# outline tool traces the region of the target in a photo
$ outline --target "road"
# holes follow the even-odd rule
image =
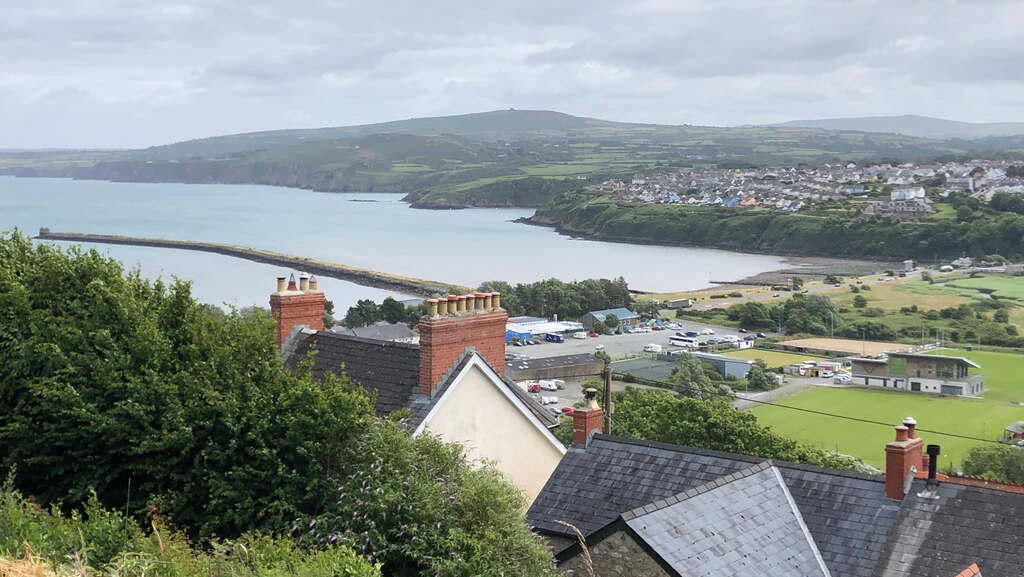
[[[749,401],[761,401],[778,402],[806,391],[827,381],[817,378],[807,378],[787,376],[787,382],[774,390],[752,393],[736,392],[739,399],[733,402],[733,407],[738,410],[745,411],[761,405],[758,403]]]
[[[669,337],[677,332],[693,331],[698,333],[707,328],[714,330],[716,336],[735,335],[741,338],[750,335],[741,333],[736,329],[680,320],[676,320],[681,328],[635,334],[605,335],[583,339],[566,338],[564,343],[545,343],[521,347],[507,346],[507,353],[521,354],[531,358],[543,358],[564,355],[594,352],[597,345],[604,345],[606,352],[614,359],[640,354],[646,344],[653,343],[661,345],[664,351],[681,349],[668,344]]]

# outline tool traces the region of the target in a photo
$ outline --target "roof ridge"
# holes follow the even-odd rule
[[[628,521],[682,502],[736,481],[750,476],[772,467],[774,463],[769,459],[742,470],[734,472],[693,488],[678,493],[620,514],[623,521]]]
[[[875,475],[848,470],[831,468],[808,464],[772,459],[751,455],[741,454],[676,444],[610,435],[598,432],[591,439],[587,446],[601,440],[616,443],[662,449],[675,452],[701,455],[756,463],[766,460],[771,460],[775,466],[780,468],[801,470],[876,482],[884,482],[884,475]]]
[[[412,350],[420,350],[419,344],[394,341],[388,341],[338,333],[328,330],[315,331],[315,335],[324,336],[340,340],[346,340],[387,347],[391,347]]]

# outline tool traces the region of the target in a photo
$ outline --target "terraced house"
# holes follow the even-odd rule
[[[939,446],[924,447],[912,418],[897,426],[895,439],[884,446],[886,464],[884,477],[599,434],[599,419],[591,411],[574,422],[574,443],[527,513],[528,520],[549,542],[561,567],[585,575],[588,563],[600,577],[648,576],[655,577],[711,576],[718,577],[806,576],[837,577],[955,577],[964,576],[1020,577],[1024,571],[1024,487],[992,484],[980,480],[945,477],[937,472]],[[584,549],[574,528],[583,535]]]
[[[323,321],[325,294],[317,289],[316,280],[301,276],[298,285],[279,276],[277,291],[270,296],[271,311],[278,323],[278,341],[287,367],[295,368],[311,358],[314,379],[329,373],[345,373],[374,397],[376,413],[382,416],[406,410],[414,436],[429,432],[445,440],[463,444],[472,459],[491,461],[532,501],[559,462],[566,449],[550,430],[558,425],[558,420],[504,375],[507,312],[501,307],[499,293],[478,293],[428,300],[428,314],[418,321],[418,344],[346,335],[324,330]]]

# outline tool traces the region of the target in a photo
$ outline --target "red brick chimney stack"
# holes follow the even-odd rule
[[[573,414],[573,436],[572,441],[574,445],[586,445],[589,436],[594,432],[601,432],[603,424],[603,411],[597,403],[596,399],[597,391],[595,388],[587,388],[585,392],[586,404],[584,408],[575,410]]]
[[[428,314],[420,319],[418,326],[420,337],[420,362],[419,387],[422,394],[432,396],[444,378],[456,365],[469,348],[475,349],[499,375],[504,375],[506,326],[508,315],[500,306],[500,293],[476,293],[465,295],[454,295],[428,300]]]
[[[923,443],[922,439],[916,435],[916,422],[909,416],[903,424],[895,427],[896,439],[886,445],[885,483],[887,497],[894,499],[902,499],[905,495],[904,489],[912,468],[916,470],[923,465],[922,455]]]
[[[325,294],[317,288],[317,282],[315,278],[303,273],[297,287],[294,275],[290,277],[286,286],[284,276],[277,277],[277,291],[270,295],[270,304],[272,315],[277,320],[277,328],[275,341],[279,348],[297,327],[305,327],[315,330],[324,330],[323,317],[326,300]]]

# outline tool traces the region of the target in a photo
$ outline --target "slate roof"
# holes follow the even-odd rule
[[[420,346],[413,344],[370,339],[326,331],[305,331],[297,334],[297,341],[286,354],[285,366],[293,370],[313,350],[317,351],[312,370],[314,378],[322,378],[326,372],[337,372],[343,364],[345,373],[363,388],[376,393],[375,412],[381,415],[405,408],[412,410],[412,426],[416,427],[427,415],[471,357],[467,353],[433,395],[429,397],[418,392]],[[547,428],[558,426],[558,419],[512,381],[503,378],[504,383]]]
[[[331,332],[339,334],[354,336],[375,340],[408,340],[417,336],[417,333],[404,324],[392,324],[384,322],[380,322],[364,327],[348,328],[340,325],[331,329]]]
[[[314,378],[322,378],[326,372],[338,372],[343,364],[345,373],[361,386],[369,391],[376,393],[375,411],[380,415],[410,406],[413,396],[418,394],[419,360],[419,346],[411,344],[370,339],[324,331],[299,333],[293,352],[286,355],[285,366],[293,370],[313,349],[317,351],[312,370]]]
[[[542,532],[569,537],[566,528],[554,521],[571,522],[587,536],[613,521],[623,512],[647,505],[738,472],[764,461],[760,458],[597,434],[585,448],[575,447],[568,451],[527,513],[528,522]],[[899,502],[886,498],[883,478],[798,464],[775,462],[788,489],[817,545],[826,564],[834,576],[872,577],[887,535],[899,512]]]
[[[898,523],[889,540],[877,573],[880,577],[948,577],[975,562],[986,577],[1019,577],[1024,574],[1024,497],[1018,494],[991,489],[947,483],[940,484],[934,495],[928,494],[925,480],[915,480],[908,495],[904,499]]]
[[[621,518],[646,544],[680,575],[709,577],[782,575],[794,577],[828,577],[829,573],[778,469],[767,461],[669,498],[623,514]]]

